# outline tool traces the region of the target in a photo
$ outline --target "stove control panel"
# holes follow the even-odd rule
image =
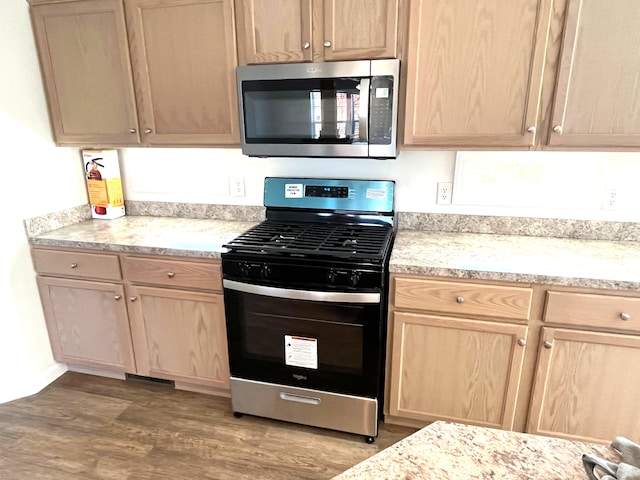
[[[302,288],[306,286],[314,288],[347,289],[345,290],[380,288],[382,284],[382,277],[381,272],[367,269],[343,267],[317,266],[285,264],[268,261],[252,260],[223,260],[223,270],[225,278],[233,280],[249,280],[256,283],[263,283],[269,285],[276,285],[283,288]]]

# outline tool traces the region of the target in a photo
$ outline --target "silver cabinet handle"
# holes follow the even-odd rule
[[[456,298],[456,302],[459,304],[463,304],[464,302],[464,298],[461,296],[459,296]]]
[[[131,128],[130,130],[129,128],[129,133],[134,134],[136,133],[136,129]]]
[[[518,345],[521,346],[525,346],[526,344],[526,340],[522,338],[518,340]]]
[[[144,133],[148,134],[152,133],[152,129],[148,128],[147,127],[144,131]]]
[[[330,47],[331,46],[331,42],[329,41],[325,41],[323,45],[326,47]]]
[[[78,264],[76,263],[71,263],[70,266],[71,269],[74,269],[78,267]]]
[[[303,45],[303,49],[308,49],[310,48],[310,44],[309,42],[305,42]]]
[[[167,275],[167,277],[171,279],[172,278],[174,278],[175,274],[174,272],[168,272]]]
[[[130,302],[135,302],[137,300],[137,296],[133,296],[129,298]]]
[[[114,300],[118,301],[123,297],[120,295],[115,295],[114,298]]]
[[[562,126],[558,125],[553,127],[553,132],[558,134],[562,134],[563,130]]]
[[[548,341],[545,341],[543,344],[544,348],[548,349],[552,348],[553,345],[552,342]]]
[[[624,321],[626,321],[630,320],[631,316],[629,313],[623,312],[621,313],[620,314],[620,319]]]
[[[530,126],[527,130],[529,133],[534,134],[536,133],[536,126]]]

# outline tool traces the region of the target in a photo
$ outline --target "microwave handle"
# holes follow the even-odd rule
[[[368,142],[369,138],[368,132],[369,116],[370,78],[362,78],[360,84],[360,94],[359,117],[359,131],[360,141]]]

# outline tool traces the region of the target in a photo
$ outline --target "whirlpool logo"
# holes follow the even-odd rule
[[[313,74],[317,73],[321,73],[321,68],[319,67],[308,67],[306,70],[307,73],[313,73]]]
[[[307,377],[303,375],[297,374],[292,374],[294,379],[299,380],[307,380]]]

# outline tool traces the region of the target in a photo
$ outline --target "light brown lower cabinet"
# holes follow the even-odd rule
[[[445,420],[506,429],[511,429],[513,425],[520,373],[522,368],[527,331],[527,326],[507,323],[463,319],[399,312],[393,312],[393,339],[389,414],[394,416],[426,421]]]
[[[609,442],[619,434],[635,440],[640,439],[640,415],[637,408],[640,403],[640,337],[631,335],[552,328],[543,328],[539,349],[537,369],[531,402],[527,432],[584,441]]]
[[[123,286],[119,284],[51,277],[39,276],[37,280],[43,305],[50,340],[55,360],[62,362],[121,372],[136,372]]]
[[[205,293],[171,289],[132,285],[127,287],[131,328],[139,374],[225,389],[229,389],[229,375],[223,295],[215,293]]]
[[[70,364],[72,369],[87,370],[104,375],[129,373],[175,381],[176,387],[226,395],[229,388],[229,371],[220,261],[145,255],[122,255],[81,250],[33,247],[32,255],[51,344],[56,360]]]

